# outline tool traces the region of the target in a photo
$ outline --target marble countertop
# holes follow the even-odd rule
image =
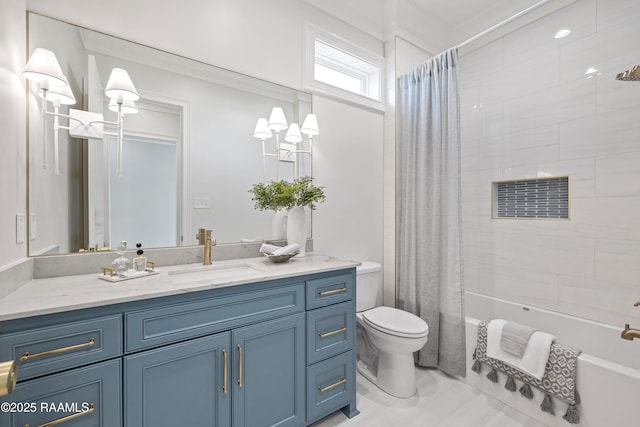
[[[301,258],[294,258],[284,263],[272,263],[264,257],[238,259],[214,262],[209,266],[204,267],[200,264],[176,265],[157,268],[160,274],[117,282],[110,282],[98,279],[98,274],[88,274],[37,279],[31,280],[0,300],[0,321],[4,321],[22,318],[101,306],[231,286],[308,274],[318,273],[356,267],[358,262],[341,260],[323,255],[310,254]],[[195,271],[205,269],[222,268],[247,264],[252,269],[251,273],[226,279],[222,278],[211,284],[211,280],[202,278],[193,280],[183,279],[177,272]]]

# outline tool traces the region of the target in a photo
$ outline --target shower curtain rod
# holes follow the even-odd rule
[[[458,49],[488,34],[503,26],[508,24],[524,15],[525,15],[539,8],[553,0],[542,0],[525,9],[481,32],[475,35],[455,46],[453,48]]]

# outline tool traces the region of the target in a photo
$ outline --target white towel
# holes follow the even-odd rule
[[[273,254],[274,251],[281,249],[281,248],[282,247],[265,243],[263,244],[262,244],[260,248],[260,252],[269,255]]]
[[[297,243],[293,243],[273,251],[271,255],[283,255],[288,254],[297,253],[300,251],[300,247]]]
[[[512,366],[537,379],[541,380],[544,375],[545,367],[549,357],[550,347],[555,338],[554,336],[544,332],[538,331],[534,332],[530,337],[528,346],[521,358],[504,351],[501,347],[501,340],[502,330],[507,320],[497,319],[489,322],[487,328],[487,356],[501,361]]]

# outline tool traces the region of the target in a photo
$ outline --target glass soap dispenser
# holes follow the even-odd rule
[[[117,245],[116,250],[117,254],[121,255],[112,262],[112,267],[114,268],[116,273],[121,275],[125,274],[128,269],[131,263],[129,259],[124,256],[127,248],[127,242],[123,240]]]
[[[134,269],[137,272],[143,272],[146,270],[147,258],[142,256],[144,252],[142,249],[142,244],[137,242],[136,246],[137,250],[136,255],[137,253],[137,257],[133,259],[133,263]]]

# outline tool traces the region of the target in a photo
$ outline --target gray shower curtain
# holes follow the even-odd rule
[[[401,75],[398,80],[397,133],[397,195],[396,214],[397,238],[396,251],[398,299],[396,306],[424,318],[429,327],[428,343],[419,351],[418,362],[421,366],[436,367],[451,375],[465,375],[464,287],[463,283],[460,175],[460,137],[457,71],[458,58],[456,49],[452,49],[433,58],[410,73]]]

